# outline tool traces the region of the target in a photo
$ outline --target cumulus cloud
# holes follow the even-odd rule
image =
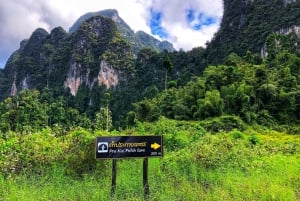
[[[145,18],[148,22],[148,24],[151,28],[151,22],[159,15],[159,22],[160,28],[156,23],[155,29],[152,30],[152,34],[156,34],[160,37],[164,37],[175,45],[175,47],[184,49],[189,50],[194,47],[200,46],[204,46],[206,42],[210,40],[218,29],[223,13],[223,7],[222,0],[213,0],[209,1],[203,0],[184,0],[186,1],[178,0],[174,1],[154,0],[147,0],[146,6],[148,11],[145,14]],[[139,0],[140,4],[146,1],[144,0]],[[159,32],[154,30],[162,30]]]
[[[93,12],[105,9],[117,9],[119,13],[120,17],[124,19],[134,31],[142,30],[157,37],[155,38],[168,40],[173,43],[177,49],[181,48],[185,50],[189,50],[195,47],[204,45],[206,41],[209,41],[217,30],[222,16],[222,0],[174,0],[170,1],[164,0],[93,0],[86,1],[80,0],[8,0],[0,0],[0,22],[1,26],[0,33],[0,68],[3,67],[7,59],[12,52],[19,48],[19,45],[22,40],[29,37],[35,29],[40,27],[45,29],[50,32],[54,27],[61,26],[66,30],[82,15],[88,12]]]
[[[36,28],[40,27],[48,30],[52,28],[57,25],[57,22],[64,22],[63,18],[61,18],[59,13],[55,12],[52,7],[48,5],[46,1],[40,0],[13,0],[7,1],[1,0],[0,7],[0,22],[1,26],[0,33],[0,68],[4,66],[6,61],[12,52],[19,48],[20,41],[26,38],[29,38],[32,33]]]
[[[74,0],[71,1],[67,0],[48,0],[52,7],[54,7],[60,13],[64,14],[64,18],[68,21],[68,25],[64,27],[67,29],[81,16],[88,12],[94,12],[106,9],[117,9],[121,18],[127,23],[129,24],[132,29],[136,31],[141,30],[149,31],[150,29],[147,24],[143,18],[143,14],[145,11],[144,5],[137,2],[137,0],[96,0],[92,1]]]

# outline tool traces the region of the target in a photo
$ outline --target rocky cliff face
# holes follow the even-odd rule
[[[292,34],[292,33],[296,34],[296,36],[300,38],[300,25],[291,25],[293,26],[281,28],[277,33],[282,34],[289,35],[287,34]]]
[[[119,73],[117,69],[113,68],[113,66],[109,65],[106,61],[102,61],[100,66],[100,70],[97,79],[98,84],[103,85],[108,89],[109,89],[118,85],[119,81]]]
[[[80,88],[83,87],[93,90],[93,87],[102,85],[107,89],[111,89],[117,86],[121,83],[126,83],[133,69],[133,60],[138,51],[143,48],[151,48],[160,51],[166,49],[171,51],[175,49],[169,42],[161,42],[155,39],[146,33],[140,34],[135,34],[130,28],[119,16],[117,10],[106,10],[95,13],[89,13],[81,17],[70,29],[69,34],[60,27],[55,28],[49,33],[43,29],[38,29],[34,31],[30,38],[21,42],[20,47],[9,59],[5,68],[1,70],[1,74],[5,75],[6,79],[2,78],[2,82],[0,88],[1,99],[8,96],[17,94],[19,90],[36,88],[40,90],[45,87],[54,88],[63,88],[68,89],[71,95],[76,96]]]
[[[78,63],[74,62],[71,66],[67,75],[66,79],[64,83],[64,87],[69,89],[71,94],[74,96],[76,96],[80,86],[83,84],[91,90],[95,85],[104,85],[106,89],[110,89],[117,86],[119,82],[119,73],[117,69],[110,65],[105,61],[102,61],[100,65],[100,69],[97,77],[92,78],[92,81],[90,78],[90,69],[86,69],[86,73],[85,74],[81,73],[82,69],[82,67],[80,63]]]
[[[210,63],[221,63],[225,61],[226,56],[232,52],[234,52],[243,56],[247,50],[249,50],[254,53],[260,53],[269,35],[274,32],[297,33],[297,29],[300,25],[300,20],[299,16],[300,4],[300,0],[224,0],[224,13],[220,29],[215,35],[212,41],[207,45],[207,56]]]

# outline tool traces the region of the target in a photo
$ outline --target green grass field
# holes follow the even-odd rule
[[[300,135],[288,135],[272,131],[235,131],[213,134],[208,133],[190,141],[186,131],[176,132],[176,138],[165,135],[165,154],[163,158],[149,158],[149,177],[150,193],[148,201],[157,201],[171,200],[184,201],[196,201],[200,200],[215,201],[259,201],[295,201],[300,200]],[[143,159],[122,159],[117,161],[117,185],[114,197],[110,196],[111,182],[111,160],[98,160],[96,169],[77,175],[69,172],[65,166],[58,163],[47,166],[40,171],[30,169],[17,174],[1,174],[0,179],[0,201],[77,201],[122,200],[127,201],[144,200],[142,180]],[[179,149],[173,146],[167,141],[177,142]]]

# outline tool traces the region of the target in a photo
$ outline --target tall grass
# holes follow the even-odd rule
[[[8,178],[2,183],[5,187],[2,199],[6,201],[12,201],[16,200],[21,201],[47,201],[51,200],[56,201],[62,201],[91,200],[103,200],[107,199],[109,188],[108,184],[103,178],[93,175],[86,175],[82,178],[74,178],[74,177],[65,175],[62,170],[57,170],[59,171],[54,171],[46,175],[42,175],[38,176],[33,174],[26,175],[26,174],[12,178]]]
[[[149,200],[185,200],[189,201],[198,200],[213,200],[217,201],[222,200],[247,200],[251,201],[256,200],[274,200],[295,201],[300,199],[300,177],[299,156],[283,156],[279,154],[271,157],[262,158],[260,162],[266,165],[260,165],[246,170],[242,168],[234,167],[222,167],[207,169],[199,167],[198,165],[187,162],[185,167],[176,163],[171,163],[169,159],[149,159],[149,173],[150,195]],[[10,201],[18,200],[19,201],[37,201],[52,200],[58,201],[62,200],[76,201],[110,200],[111,177],[101,177],[100,172],[86,174],[81,177],[67,176],[62,169],[58,169],[43,175],[25,174],[18,176],[5,179],[2,176],[0,180],[1,190],[1,200]],[[132,160],[118,160],[118,165],[117,183],[115,195],[112,200],[143,200],[142,171],[142,160]],[[161,165],[170,162],[170,165],[167,170]]]
[[[162,201],[166,200],[179,201],[196,201],[200,200],[209,201],[293,201],[300,200],[300,135],[287,135],[270,131],[233,131],[226,133],[217,133],[213,135],[197,131],[198,127],[194,125],[189,128],[181,130],[182,125],[171,125],[178,130],[174,130],[170,127],[164,131],[165,139],[170,141],[165,144],[165,156],[161,158],[149,158],[149,180],[150,190],[149,201]],[[80,174],[75,174],[70,169],[76,166],[70,165],[64,163],[52,163],[48,166],[42,167],[40,171],[27,169],[19,174],[10,174],[0,175],[0,201],[99,201],[114,200],[135,201],[144,200],[142,171],[143,159],[123,159],[117,161],[117,184],[115,194],[111,198],[111,161],[93,161],[97,164],[94,169],[84,171],[84,164],[80,170]],[[143,130],[148,132],[152,129],[145,126]],[[72,158],[71,162],[81,158]],[[167,128],[163,126],[154,129]],[[90,162],[84,158],[83,162]]]

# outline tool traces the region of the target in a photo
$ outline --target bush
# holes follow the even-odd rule
[[[65,167],[66,173],[78,175],[95,169],[97,164],[101,165],[101,163],[96,163],[95,154],[95,142],[96,136],[81,128],[76,128],[64,135],[63,136],[54,134],[51,129],[45,129],[39,132],[25,135],[24,136],[15,134],[11,134],[5,139],[0,138],[0,168],[2,173],[7,175],[24,171],[30,170],[34,172],[40,173],[56,165]]]
[[[1,139],[0,142],[0,168],[1,172],[5,175],[10,175],[8,174],[16,172],[20,171],[21,168],[19,164],[20,156],[17,154],[20,153],[19,142],[18,138],[16,137],[12,137],[6,140]]]
[[[253,145],[255,145],[259,143],[260,142],[259,138],[255,135],[251,135],[248,139],[249,139],[249,142]]]
[[[191,142],[191,138],[189,137],[189,133],[182,131],[183,132],[178,132],[174,134],[164,135],[164,147],[169,151],[173,151],[182,149],[189,145]]]
[[[64,163],[66,168],[66,172],[69,174],[81,175],[86,172],[92,171],[96,168],[95,149],[95,142],[96,136],[85,130],[81,128],[76,128],[68,133],[63,139],[65,148],[63,160],[62,162]]]
[[[277,127],[273,129],[279,131],[281,132],[284,132],[289,134],[293,134],[295,135],[300,134],[300,125],[293,125],[289,124],[291,125],[281,125],[275,126]]]
[[[164,147],[169,151],[173,151],[178,150],[184,148],[193,143],[196,142],[202,137],[206,134],[206,130],[201,126],[199,122],[181,121],[168,119],[164,117],[160,117],[159,122],[158,120],[155,124],[143,123],[139,123],[142,125],[138,125],[136,126],[136,130],[140,133],[141,130],[140,127],[143,127],[143,134],[146,133],[151,133],[157,135],[163,135],[164,137]]]
[[[233,139],[237,140],[238,139],[244,139],[245,137],[243,132],[236,130],[234,130],[230,132],[230,136],[231,135]]]
[[[241,131],[245,130],[246,127],[245,124],[239,117],[235,116],[222,116],[220,117],[219,117],[207,120],[201,122],[201,126],[202,126],[208,131],[212,133],[223,132],[228,132],[233,130],[234,129],[241,130]]]

